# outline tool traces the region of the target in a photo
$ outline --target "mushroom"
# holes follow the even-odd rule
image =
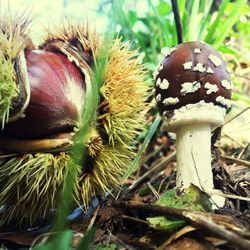
[[[155,96],[158,110],[165,120],[166,128],[170,131],[176,133],[177,141],[177,170],[176,185],[186,189],[191,184],[196,185],[202,190],[208,193],[213,202],[219,207],[224,205],[225,199],[218,194],[219,190],[214,189],[212,169],[211,166],[211,131],[218,126],[223,125],[226,111],[230,106],[231,91],[232,87],[230,76],[225,61],[219,52],[207,44],[199,42],[186,42],[172,48],[159,65],[154,74],[155,78]]]

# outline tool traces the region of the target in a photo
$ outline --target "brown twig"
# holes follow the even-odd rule
[[[232,121],[241,115],[245,112],[249,110],[250,108],[250,107],[248,107],[244,109],[235,115],[231,118],[230,118],[227,120],[226,121],[224,125],[224,126]]]
[[[246,166],[246,167],[250,167],[250,162],[248,161],[243,160],[228,156],[224,155],[222,155],[221,158],[225,160],[231,161],[231,162]]]
[[[250,144],[249,142],[246,146],[238,156],[237,159],[241,159],[244,154],[246,153],[250,146]]]
[[[127,220],[132,221],[138,224],[138,223],[144,225],[148,226],[149,224],[147,221],[143,220],[133,217],[125,215],[121,215],[121,218]]]
[[[96,220],[100,207],[100,205],[98,205],[98,206],[94,212],[93,216],[92,217],[88,226],[87,231],[89,231],[93,226]]]
[[[233,218],[228,216],[201,212],[194,212],[187,209],[181,209],[159,206],[136,202],[126,202],[116,201],[114,204],[115,207],[132,210],[142,211],[152,213],[159,215],[172,216],[176,216],[188,220],[192,224],[200,228],[207,230],[213,234],[241,248],[246,250],[250,249],[250,242],[241,237],[240,235],[232,231],[233,230],[239,232],[243,229],[242,225],[237,225]],[[226,229],[230,228],[231,230]]]
[[[163,144],[161,145],[156,149],[144,157],[142,163],[144,163],[148,161],[149,159],[153,157],[163,149],[165,145]]]

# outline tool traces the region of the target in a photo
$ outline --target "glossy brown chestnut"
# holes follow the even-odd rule
[[[28,72],[29,82],[31,89],[31,97],[30,102],[25,112],[25,116],[14,122],[7,124],[5,128],[0,134],[0,136],[5,137],[19,139],[30,139],[47,137],[57,133],[63,132],[72,131],[73,127],[77,126],[84,102],[85,84],[83,75],[76,65],[68,60],[63,54],[44,51],[34,50],[33,51],[27,50],[25,54]]]

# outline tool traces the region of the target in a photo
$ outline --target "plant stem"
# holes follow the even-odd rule
[[[177,33],[178,43],[179,44],[183,43],[182,31],[182,27],[181,23],[179,10],[178,5],[178,4],[177,0],[171,0],[172,6],[173,11],[174,15],[175,22],[176,28]]]

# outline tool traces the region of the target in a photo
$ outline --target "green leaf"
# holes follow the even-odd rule
[[[176,208],[187,208],[193,211],[211,211],[212,205],[207,194],[202,192],[197,186],[191,185],[190,187],[179,194],[178,189],[174,189],[170,190],[165,193],[157,200],[156,205],[158,205]],[[182,219],[172,217],[161,216],[156,217],[152,217],[147,219],[150,224],[150,226],[158,230],[172,230],[177,228],[182,227],[186,224],[186,221]]]
[[[178,189],[173,189],[168,191],[161,195],[161,197],[157,200],[156,204],[158,205],[171,207],[178,208],[188,208],[194,211],[211,211],[211,204],[209,200],[209,196],[205,193],[201,191],[198,187],[192,185],[187,189],[185,189],[182,193],[178,193]]]
[[[156,217],[148,218],[147,221],[149,222],[150,226],[151,227],[157,230],[166,230],[170,231],[184,226],[186,225],[186,221],[182,219],[174,218],[172,218],[168,217],[168,218],[161,216]]]
[[[210,12],[213,1],[214,0],[210,0],[210,1],[207,2],[209,3],[205,3],[205,1],[202,1],[202,3],[204,3],[203,17],[202,18],[199,32],[198,37],[198,41],[204,40],[204,32],[206,28],[207,30],[209,23],[209,22],[211,15],[210,17]]]
[[[172,9],[171,5],[166,2],[160,2],[157,6],[158,13],[162,16],[164,16],[168,14],[172,11]]]
[[[91,240],[92,242],[95,232],[94,228],[91,228],[91,229],[87,231],[87,232],[83,238],[80,242],[76,249],[77,250],[89,250],[90,248]]]
[[[71,246],[73,233],[71,230],[67,230],[57,234],[56,235],[52,240],[41,246],[38,246],[33,249],[35,250],[52,250],[58,249],[63,250],[67,250],[71,249]]]
[[[137,21],[138,19],[135,11],[129,10],[128,12],[128,16],[130,23],[131,28]]]

